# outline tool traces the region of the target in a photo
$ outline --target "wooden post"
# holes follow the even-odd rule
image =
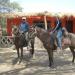
[[[44,15],[44,18],[45,28],[47,31],[47,22],[46,15]]]

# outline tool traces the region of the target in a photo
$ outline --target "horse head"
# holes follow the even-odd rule
[[[33,25],[31,27],[30,25],[29,32],[30,36],[36,37],[37,31],[36,32],[36,27],[37,26]]]
[[[17,35],[21,32],[19,32],[19,28],[17,26],[13,26],[12,30],[12,34],[15,36],[19,36]]]

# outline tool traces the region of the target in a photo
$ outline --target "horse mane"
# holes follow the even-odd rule
[[[34,28],[36,29],[36,34],[37,38],[39,38],[41,42],[42,42],[45,49],[51,49],[55,50],[56,48],[54,41],[55,39],[55,35],[54,37],[55,33],[52,35],[49,34],[49,31],[46,30],[42,28],[38,27]],[[53,40],[53,48],[51,48],[50,39],[51,35],[53,37],[52,42]]]
[[[40,32],[43,32],[39,34],[42,34],[46,36],[50,36],[48,31],[42,28],[38,27],[35,28]]]
[[[12,34],[15,36],[19,36],[20,34],[18,26],[13,26],[12,30]]]

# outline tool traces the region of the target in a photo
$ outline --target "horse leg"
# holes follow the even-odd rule
[[[72,53],[73,57],[72,61],[74,64],[75,55],[74,48],[72,47],[70,47],[70,49]]]
[[[23,47],[19,48],[21,49],[21,58],[23,58]]]
[[[19,52],[19,48],[16,48],[17,50],[18,59],[20,57]]]
[[[49,61],[49,67],[51,67],[53,63],[53,50],[49,50],[48,48],[47,53],[48,51]]]
[[[34,41],[31,41],[31,46],[30,53],[33,57],[34,51]]]

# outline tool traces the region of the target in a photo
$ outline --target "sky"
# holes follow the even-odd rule
[[[18,2],[23,9],[23,12],[44,12],[45,11],[57,13],[60,12],[67,12],[71,13],[75,12],[75,0],[11,0],[11,2],[15,1]]]

